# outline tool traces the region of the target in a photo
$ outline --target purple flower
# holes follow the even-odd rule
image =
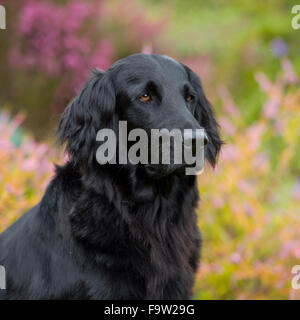
[[[285,56],[288,54],[289,49],[286,43],[283,39],[279,38],[276,38],[272,41],[271,46],[271,50],[274,56],[278,58]]]
[[[15,23],[16,36],[9,53],[9,61],[13,70],[21,70],[25,72],[37,72],[62,83],[56,91],[53,104],[59,108],[76,93],[88,76],[91,68],[97,67],[105,70],[112,64],[116,57],[117,50],[112,37],[104,37],[104,30],[101,30],[101,24],[108,11],[112,14],[114,9],[107,6],[108,0],[69,0],[61,2],[55,1],[23,0],[18,9],[18,18]],[[125,43],[131,50],[136,51],[144,44],[151,45],[155,37],[160,31],[164,21],[156,22],[151,22],[145,14],[143,7],[127,1],[123,4],[115,6],[116,14],[115,20],[119,22],[124,30]]]
[[[300,201],[300,178],[299,178],[295,185],[294,189],[293,196],[295,199]]]
[[[276,119],[277,116],[280,109],[280,101],[279,99],[271,98],[265,103],[263,111],[263,113],[266,118],[272,119]]]

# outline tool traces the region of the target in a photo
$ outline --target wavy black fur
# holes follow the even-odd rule
[[[201,126],[205,128],[210,140],[206,153],[208,161],[214,166],[221,146],[216,120],[198,78],[190,69],[164,56],[139,54],[121,60],[106,72],[96,71],[82,91],[65,110],[58,129],[59,142],[65,144],[71,160],[62,167],[57,167],[55,176],[49,185],[41,202],[0,235],[0,265],[5,266],[7,275],[7,290],[0,290],[0,298],[5,299],[187,299],[192,297],[192,288],[199,261],[200,235],[197,225],[196,209],[198,201],[196,176],[183,176],[181,171],[170,171],[166,168],[156,176],[148,173],[143,166],[123,165],[99,165],[95,160],[95,153],[98,146],[95,139],[96,131],[107,126],[117,131],[118,120],[126,119],[131,127],[158,128],[164,126],[169,128],[178,126],[182,128]],[[134,87],[144,81],[151,82],[150,88],[154,103],[141,106],[132,97]],[[195,94],[194,101],[187,107],[177,88],[183,82],[188,83]],[[178,84],[172,89],[169,83]],[[168,98],[163,97],[169,93]]]

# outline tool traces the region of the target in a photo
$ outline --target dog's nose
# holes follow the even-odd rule
[[[185,132],[184,137],[184,144],[185,146],[190,148],[191,146],[193,154],[197,153],[196,152],[197,145],[202,146],[208,145],[209,141],[208,137],[204,129],[200,129],[202,130],[195,130],[197,131],[189,132],[187,135]]]

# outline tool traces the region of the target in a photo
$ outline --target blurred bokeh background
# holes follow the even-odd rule
[[[181,1],[177,0],[129,0],[125,1],[113,0],[6,0],[1,2],[7,10],[7,29],[0,32],[0,232],[39,201],[53,173],[53,162],[64,163],[63,154],[55,146],[54,131],[61,113],[69,101],[78,92],[94,66],[105,70],[116,60],[137,52],[168,54],[190,66],[201,78],[208,96],[215,108],[225,145],[215,172],[208,168],[198,179],[202,200],[199,211],[199,223],[203,237],[202,260],[194,290],[196,299],[300,299],[300,291],[291,288],[292,267],[300,262],[300,84],[298,76],[300,72],[300,31],[291,27],[293,0],[248,1],[244,0]]]

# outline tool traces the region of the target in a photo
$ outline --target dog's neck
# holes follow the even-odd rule
[[[141,204],[152,203],[158,195],[168,198],[168,195],[173,192],[176,187],[182,185],[188,188],[194,188],[196,185],[196,177],[173,173],[160,179],[147,176],[141,165],[141,167],[134,165],[110,165],[100,166],[99,164],[95,164],[85,169],[79,169],[84,189],[90,190],[99,195],[107,194],[107,191],[118,191],[122,201],[129,203]]]
[[[181,216],[183,211],[182,204],[184,204],[190,208],[190,215],[197,205],[198,197],[198,193],[195,176],[188,176],[183,178],[175,175],[163,179],[145,183],[137,170],[132,171],[132,168],[106,168],[92,167],[80,173],[74,164],[68,163],[63,167],[58,169],[57,177],[64,176],[64,172],[67,171],[66,177],[74,176],[74,182],[69,181],[72,185],[78,184],[77,190],[74,194],[74,188],[65,191],[70,195],[66,199],[65,207],[69,207],[68,214],[72,230],[76,237],[91,242],[97,243],[97,234],[101,234],[103,226],[101,221],[105,216],[105,221],[111,220],[111,224],[135,224],[140,232],[147,232],[143,226],[149,226],[149,219],[156,225],[167,225],[181,219],[185,219],[186,217]],[[118,231],[116,230],[114,241],[118,236]],[[160,212],[164,212],[163,216]],[[159,221],[164,223],[156,223]],[[154,230],[147,230],[151,232]]]

